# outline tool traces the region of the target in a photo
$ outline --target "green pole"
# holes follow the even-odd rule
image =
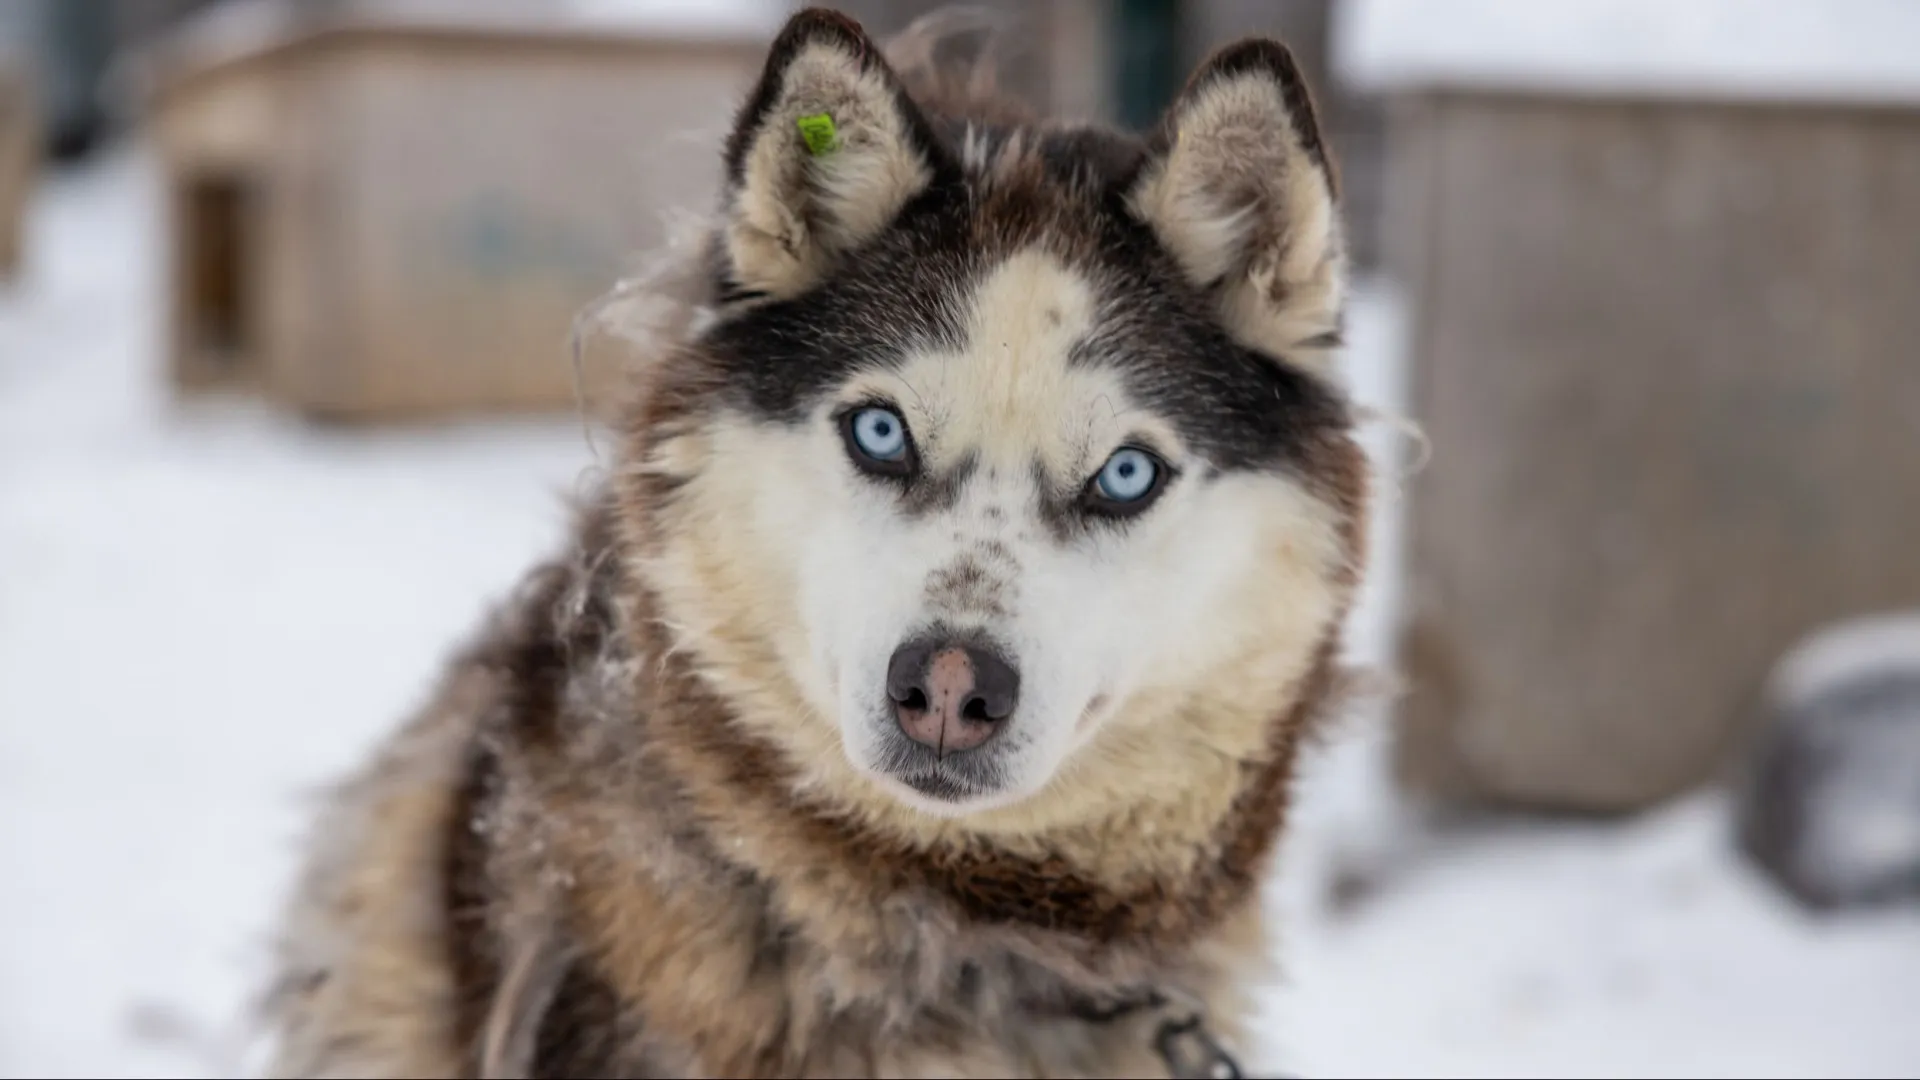
[[[1181,17],[1179,0],[1112,0],[1112,21],[1115,87],[1113,92],[1120,124],[1135,129],[1144,129],[1155,122],[1180,88]]]

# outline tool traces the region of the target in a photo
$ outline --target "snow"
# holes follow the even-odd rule
[[[0,1076],[231,1076],[234,1041],[312,789],[346,769],[423,694],[443,653],[527,563],[561,539],[560,499],[595,461],[579,424],[563,419],[358,433],[312,428],[238,400],[178,406],[161,389],[156,187],[143,157],[128,153],[45,186],[37,196],[24,280],[0,291]],[[1514,824],[1430,839],[1408,832],[1384,791],[1381,728],[1362,724],[1315,763],[1272,901],[1282,914],[1287,983],[1266,997],[1268,1056],[1305,1076],[1913,1076],[1920,1068],[1920,914],[1893,912],[1823,923],[1796,914],[1731,855],[1724,802],[1707,794],[1626,825]],[[1366,295],[1355,323],[1355,378],[1363,398],[1394,403],[1398,306],[1377,288]],[[1362,655],[1381,655],[1398,586],[1390,574],[1372,588],[1356,623]],[[1324,899],[1336,871],[1354,862],[1392,870],[1369,899],[1339,907]],[[1390,515],[1379,526],[1390,557],[1397,543]]]
[[[1791,648],[1771,673],[1764,697],[1785,709],[1804,707],[1815,697],[1841,686],[1888,672],[1920,670],[1920,612],[1894,611],[1870,616],[1858,617],[1821,628]]]
[[[1356,86],[1376,90],[1451,85],[1601,94],[1647,94],[1742,99],[1920,103],[1920,5],[1908,0],[1476,0],[1345,0],[1337,9],[1334,49],[1337,71]]]

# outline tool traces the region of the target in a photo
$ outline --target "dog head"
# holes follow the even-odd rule
[[[1250,39],[1208,59],[1149,137],[1016,122],[921,101],[853,22],[809,10],[784,28],[725,148],[727,195],[709,250],[717,318],[655,367],[630,451],[631,513],[646,520],[634,561],[675,641],[754,735],[778,745],[804,783],[851,798],[969,822],[1062,820],[1120,803],[1157,784],[1225,783],[1269,745],[1271,727],[1332,635],[1354,581],[1365,475],[1332,366],[1345,283],[1334,180],[1299,73],[1282,45]]]

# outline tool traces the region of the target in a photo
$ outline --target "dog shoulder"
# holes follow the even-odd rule
[[[275,1040],[271,1076],[445,1077],[469,1071],[461,1008],[462,974],[452,923],[465,905],[484,910],[499,885],[483,876],[473,882],[485,895],[456,897],[451,873],[460,853],[491,863],[479,826],[482,750],[496,743],[489,725],[539,690],[527,684],[549,674],[524,658],[564,654],[553,634],[579,561],[571,557],[537,568],[450,665],[431,701],[375,751],[370,761],[329,793],[315,818],[285,912],[262,1019]]]
[[[277,1039],[270,1076],[451,1076],[451,983],[443,940],[444,911],[439,869],[466,747],[471,741],[481,681],[463,672],[451,679],[437,700],[383,748],[368,766],[336,790],[317,818],[288,908],[265,1018]]]

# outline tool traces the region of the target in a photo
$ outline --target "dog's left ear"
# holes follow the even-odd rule
[[[1254,38],[1222,48],[1197,69],[1153,135],[1151,156],[1127,197],[1132,211],[1150,226],[1193,284],[1216,295],[1224,327],[1243,343],[1325,374],[1330,347],[1337,344],[1345,290],[1345,244],[1337,210],[1337,180],[1320,135],[1309,91],[1288,49],[1276,41]]]
[[[876,46],[856,22],[836,12],[811,7],[792,16],[772,44],[761,79],[741,109],[725,150],[727,193],[723,241],[732,285],[747,293],[786,299],[806,289],[827,273],[836,258],[876,236],[909,200],[932,184],[944,160],[928,123]]]

